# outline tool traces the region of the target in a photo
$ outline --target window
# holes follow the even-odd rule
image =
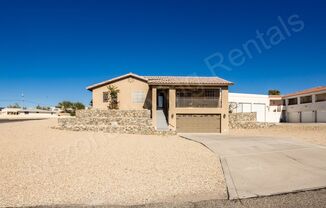
[[[319,102],[326,101],[326,93],[322,93],[324,94],[316,94],[316,102]]]
[[[204,108],[207,107],[220,107],[221,105],[220,100],[221,102],[220,95],[220,89],[178,89],[176,92],[176,107],[200,107]]]
[[[134,91],[132,94],[132,102],[135,103],[139,103],[143,104],[145,101],[145,93],[142,91]]]
[[[109,93],[107,92],[103,92],[103,102],[106,103],[109,101]]]
[[[294,105],[298,104],[298,98],[292,98],[288,100],[288,105]]]
[[[303,104],[308,103],[312,103],[312,96],[311,95],[309,96],[300,97],[300,103]]]
[[[286,106],[286,100],[284,98],[282,101],[283,106]]]
[[[210,89],[208,90],[204,90],[204,93],[205,97],[210,98],[214,98],[218,97],[219,90],[218,92],[218,90]]]

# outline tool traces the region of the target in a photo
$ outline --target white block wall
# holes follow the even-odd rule
[[[260,122],[280,122],[281,116],[281,112],[274,112],[275,106],[269,106],[270,100],[268,95],[251,94],[237,93],[229,93],[229,103],[236,103],[238,107],[238,108],[233,111],[236,112],[256,112],[257,114],[257,121]]]

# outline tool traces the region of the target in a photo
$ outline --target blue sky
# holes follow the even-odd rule
[[[61,1],[27,1],[1,0],[0,8],[0,106],[5,106],[20,99],[23,91],[27,106],[40,105],[54,105],[63,100],[81,101],[88,105],[92,95],[84,87],[131,71],[141,75],[190,75],[209,76],[216,75],[234,82],[231,92],[266,93],[268,89],[278,89],[285,93],[326,84],[326,40],[326,22],[325,4],[322,0],[299,2],[275,0],[271,1],[213,1],[204,0],[190,1],[177,0],[171,1]],[[217,52],[227,58],[231,49],[239,49],[249,40],[256,40],[256,31],[267,32],[273,25],[281,28],[278,16],[285,20],[293,15],[297,15],[304,24],[304,28],[269,49],[263,49],[260,54],[254,53],[252,58],[245,57],[247,61],[229,70],[218,68],[210,69],[204,59]]]

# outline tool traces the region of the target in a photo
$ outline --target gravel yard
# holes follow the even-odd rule
[[[289,138],[296,139],[317,144],[326,145],[326,124],[305,124],[301,123],[301,124],[282,123],[272,127],[267,128],[255,129],[230,129],[230,135],[241,136],[265,136],[281,138]]]
[[[212,153],[200,144],[183,139],[177,136],[164,137],[160,136],[123,135],[87,132],[75,132],[52,129],[49,127],[56,124],[56,120],[43,120],[39,121],[31,121],[7,123],[0,123],[0,207],[15,206],[24,206],[60,204],[90,204],[94,205],[107,204],[118,204],[122,205],[150,203],[172,201],[191,201],[211,199],[222,199],[227,197],[224,179],[219,161]]]

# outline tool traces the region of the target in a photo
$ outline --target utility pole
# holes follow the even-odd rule
[[[22,109],[24,109],[24,93],[22,91],[21,95],[22,99]]]

